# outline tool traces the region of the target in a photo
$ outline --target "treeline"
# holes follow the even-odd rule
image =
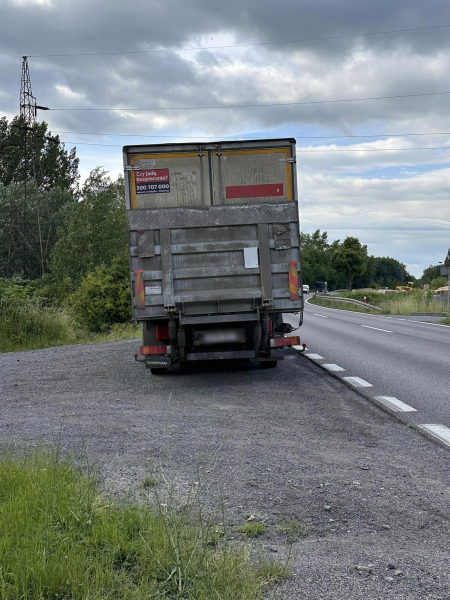
[[[126,222],[123,179],[111,180],[102,168],[95,169],[80,188],[79,184],[78,159],[74,150],[67,152],[57,136],[51,136],[45,123],[36,124],[31,132],[18,117],[9,124],[4,117],[0,122],[0,328],[8,326],[10,336],[11,320],[23,315],[57,307],[73,317],[75,326],[94,332],[106,332],[114,323],[127,323],[131,321]],[[13,318],[12,307],[17,308]]]
[[[427,284],[433,289],[446,285],[446,278],[440,276],[440,269],[441,265],[431,266],[425,269],[421,278],[417,279],[408,272],[405,264],[393,258],[368,255],[366,246],[361,244],[356,237],[347,237],[341,244],[339,240],[329,243],[327,232],[316,231],[312,234],[301,233],[303,283],[308,284],[312,290],[317,281],[327,281],[329,289],[350,289],[369,288],[378,289],[382,287],[394,289],[398,286],[404,286],[410,281],[414,282],[415,287],[421,287]],[[450,266],[450,248],[443,262],[445,266]]]
[[[131,322],[131,305],[127,248],[127,234],[123,177],[113,181],[102,168],[95,168],[83,184],[79,185],[78,159],[75,150],[67,152],[57,136],[52,136],[45,123],[36,123],[31,131],[18,116],[11,122],[0,118],[0,335],[7,326],[10,336],[16,318],[28,310],[29,320],[22,331],[34,331],[38,312],[40,320],[44,310],[64,310],[66,327],[68,314],[76,326],[92,332],[107,332],[114,324]],[[368,256],[367,247],[353,236],[342,241],[329,242],[327,233],[318,230],[312,234],[301,233],[303,281],[313,287],[316,281],[327,281],[330,289],[395,287],[414,280],[402,263],[392,258]],[[440,277],[439,265],[428,267],[417,284],[445,284],[445,279]],[[53,312],[48,319],[49,323],[62,313]],[[444,263],[450,266],[450,250]]]

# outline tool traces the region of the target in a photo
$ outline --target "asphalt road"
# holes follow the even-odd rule
[[[307,344],[309,355],[318,354],[323,359],[315,359],[318,364],[333,364],[344,369],[336,372],[339,377],[360,377],[373,386],[364,390],[371,395],[398,399],[416,411],[407,410],[404,416],[414,424],[441,424],[450,428],[450,327],[419,321],[417,317],[406,317],[366,314],[334,309],[323,308],[307,303],[305,308],[304,323],[300,330],[301,342]],[[294,317],[290,317],[295,325]]]

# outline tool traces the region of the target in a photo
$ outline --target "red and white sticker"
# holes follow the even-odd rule
[[[134,172],[135,176],[136,194],[166,193],[170,192],[169,169],[158,169],[140,170]]]

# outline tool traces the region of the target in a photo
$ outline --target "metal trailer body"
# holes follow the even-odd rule
[[[287,353],[292,353],[292,344],[300,342],[299,338],[284,338],[290,327],[282,323],[282,313],[300,313],[301,324],[304,304],[302,289],[294,138],[270,140],[127,146],[123,150],[131,277],[133,318],[143,322],[142,360],[155,372],[187,361],[235,358],[259,361],[262,366],[273,366]]]

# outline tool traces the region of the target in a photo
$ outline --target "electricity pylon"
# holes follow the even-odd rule
[[[21,84],[20,97],[20,115],[23,120],[24,125],[30,128],[32,128],[35,122],[37,109],[36,100],[32,93],[31,81],[30,76],[27,56],[23,56],[22,59]]]

